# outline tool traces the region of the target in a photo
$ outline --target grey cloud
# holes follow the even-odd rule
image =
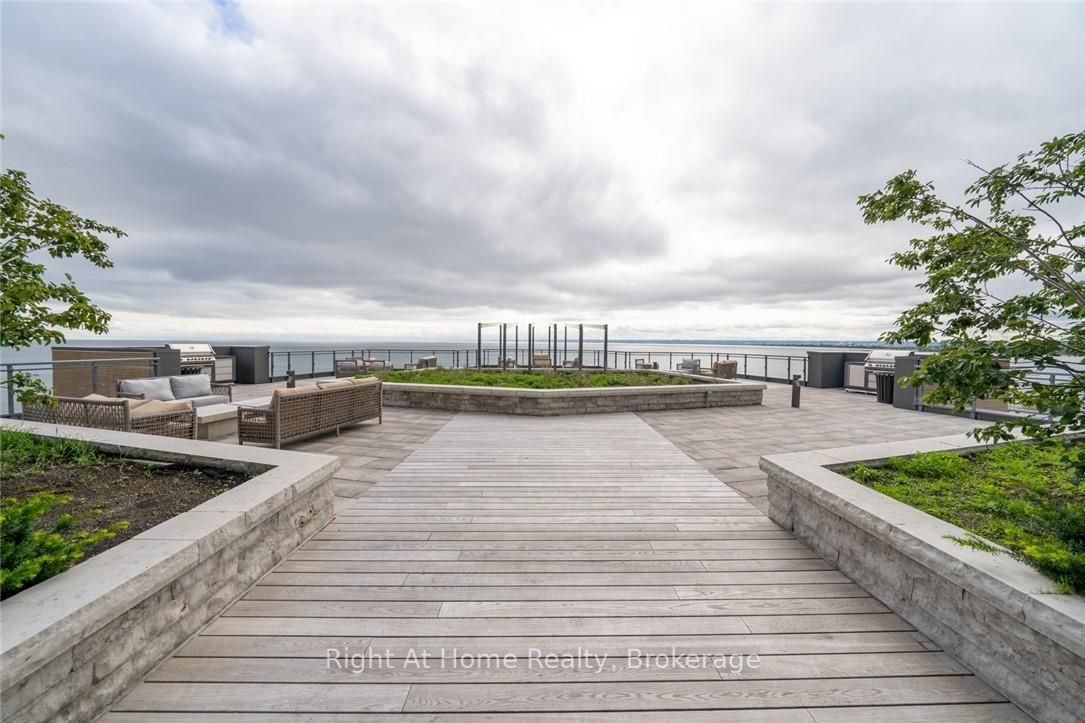
[[[272,38],[244,7],[220,11],[208,5],[3,4],[4,163],[27,170],[40,190],[87,215],[124,227],[131,236],[114,247],[117,274],[89,273],[87,284],[117,309],[146,310],[148,294],[172,298],[195,314],[226,316],[240,308],[253,315],[319,310],[306,291],[333,291],[348,303],[368,304],[393,319],[398,309],[446,314],[479,309],[657,309],[690,302],[756,304],[768,309],[809,300],[890,310],[915,297],[914,280],[882,260],[908,236],[908,229],[863,227],[854,199],[908,166],[958,189],[969,175],[959,158],[999,161],[1079,122],[1083,105],[1079,16],[1074,8],[825,6],[756,8],[763,22],[744,30],[754,41],[682,69],[703,82],[704,93],[729,97],[703,127],[689,127],[707,151],[680,173],[666,200],[720,235],[719,256],[683,266],[674,259],[685,240],[639,196],[624,161],[567,140],[552,110],[571,101],[577,70],[526,80],[503,65],[508,60],[481,56],[429,70],[407,16],[393,6],[337,7],[354,44],[342,48],[288,27]],[[453,17],[463,9],[437,5],[431,11]],[[1031,41],[1028,29],[1041,26],[1046,39]],[[607,276],[616,261],[630,276]]]
[[[458,81],[472,110],[466,122],[413,93],[407,76],[399,88],[306,65],[304,83],[248,98],[192,57],[160,55],[123,23],[113,24],[118,7],[98,6],[71,8],[26,6],[9,9],[5,24],[7,61],[24,72],[4,78],[9,106],[9,157],[30,166],[78,164],[72,175],[88,178],[104,175],[112,187],[97,203],[103,218],[128,228],[133,240],[117,244],[116,262],[144,270],[166,270],[180,282],[253,279],[291,286],[361,287],[373,280],[395,280],[402,301],[426,302],[429,297],[410,298],[410,288],[432,291],[432,284],[408,281],[437,269],[457,283],[499,284],[510,275],[601,259],[656,256],[665,249],[664,231],[628,205],[617,215],[607,213],[602,200],[621,184],[603,162],[565,155],[542,124],[543,109],[527,88],[508,86],[485,67],[469,67]],[[43,82],[84,107],[79,123],[97,129],[92,146],[75,149],[34,135],[18,109]],[[497,144],[526,161],[522,173],[497,172],[481,150]],[[230,40],[239,54],[252,52],[245,43]],[[112,48],[108,61],[95,48]],[[110,76],[108,90],[93,86]],[[78,67],[73,61],[83,55],[90,61]]]

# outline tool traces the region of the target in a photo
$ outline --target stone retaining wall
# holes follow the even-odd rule
[[[765,384],[745,382],[721,382],[713,380],[703,383],[656,386],[558,389],[522,389],[452,385],[394,383],[384,382],[383,387],[383,403],[388,406],[410,407],[465,412],[475,412],[541,416],[574,415],[582,414],[761,405]]]
[[[768,475],[769,514],[775,522],[789,530],[995,688],[1038,720],[1074,722],[1085,719],[1085,598],[1056,592],[1050,579],[1005,554],[993,554],[960,545],[948,538],[967,535],[965,531],[839,475],[833,469],[861,461],[873,464],[891,457],[930,451],[977,451],[976,443],[964,435],[763,457],[760,466]]]
[[[330,521],[333,513],[332,475],[340,463],[333,457],[90,429],[0,420],[0,425],[44,435],[85,439],[109,452],[141,458],[242,470],[256,474],[252,479],[1,603],[0,614],[3,619],[0,683],[3,721],[86,721],[94,718],[294,549]]]

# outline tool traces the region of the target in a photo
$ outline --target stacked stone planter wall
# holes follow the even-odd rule
[[[554,389],[530,389],[384,382],[383,403],[388,406],[410,407],[465,412],[476,412],[539,416],[573,415],[599,413],[653,411],[663,410],[758,405],[762,403],[765,384],[741,381],[722,381],[709,377],[691,377],[696,383],[680,385]]]
[[[26,429],[39,435],[81,438],[109,452],[140,458],[248,471],[254,478],[1,603],[3,623],[0,662],[4,721],[91,720],[307,538],[324,526],[333,514],[332,474],[338,466],[338,458],[117,432],[0,420],[1,426]]]
[[[769,456],[761,459],[761,467],[768,475],[769,513],[772,519],[801,539],[880,600],[1039,721],[1085,721],[1085,598],[1056,592],[1054,584],[1038,572],[1011,557],[962,546],[949,538],[966,536],[967,532],[843,477],[833,470],[861,461],[872,465],[891,457],[930,451],[970,452],[981,448],[967,437],[958,436]]]

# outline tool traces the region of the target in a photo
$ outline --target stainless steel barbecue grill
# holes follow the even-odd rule
[[[900,356],[905,356],[909,353],[904,351],[885,349],[875,349],[868,354],[864,362],[864,371],[868,380],[873,377],[878,402],[892,404],[894,396],[896,382],[895,378],[896,358]]]
[[[216,356],[211,344],[191,343],[172,343],[166,345],[168,349],[180,352],[181,374],[194,374],[205,373],[210,374],[215,365]]]
[[[888,349],[875,349],[868,354],[863,364],[865,371],[875,374],[895,374],[895,359],[899,356],[906,356],[908,352]]]
[[[895,377],[895,361],[897,357],[907,355],[907,351],[887,349],[877,349],[869,352],[863,362],[848,362],[845,366],[845,382],[844,386],[847,391],[854,391],[874,394],[877,390],[877,378],[882,377]]]

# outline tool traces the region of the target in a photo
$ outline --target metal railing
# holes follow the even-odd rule
[[[152,357],[145,356],[124,358],[56,360],[36,362],[19,362],[3,363],[0,367],[3,373],[3,385],[5,393],[1,398],[3,406],[0,410],[0,416],[9,417],[17,415],[20,411],[16,393],[12,381],[17,373],[28,373],[42,380],[48,388],[55,389],[54,379],[57,371],[83,367],[88,367],[90,393],[105,393],[111,396],[115,390],[106,386],[102,377],[102,370],[112,365],[124,364],[130,366],[136,363],[147,365],[147,372],[142,376],[157,376],[160,360],[157,355]]]
[[[660,369],[675,370],[684,360],[693,359],[698,360],[707,373],[716,361],[731,360],[738,362],[737,376],[743,378],[788,383],[797,373],[804,384],[807,379],[807,356],[693,351],[674,351],[658,352],[592,349],[584,351],[583,367],[633,370],[641,360],[648,365],[658,362]],[[294,372],[295,379],[335,375],[336,362],[350,358],[382,360],[388,367],[401,368],[415,364],[421,357],[436,357],[439,366],[449,368],[468,368],[480,366],[477,350],[470,349],[432,349],[360,348],[356,349],[327,349],[272,351],[268,353],[269,378],[273,381],[280,381],[286,378],[288,370]],[[560,349],[558,358],[549,361],[554,367],[577,366],[576,351]],[[481,367],[501,367],[500,349],[484,348]],[[525,368],[533,363],[526,348],[513,350],[509,359],[516,367]]]
[[[271,382],[285,380],[288,371],[293,371],[295,378],[309,378],[334,375],[337,362],[350,358],[373,359],[383,361],[390,367],[402,367],[408,364],[414,364],[420,357],[437,356],[439,366],[455,368],[466,368],[474,365],[477,354],[472,350],[441,350],[377,348],[358,349],[335,349],[268,351],[268,369]]]
[[[1036,414],[1036,410],[995,400],[974,398],[965,413],[970,419],[983,419],[992,420],[1000,418],[1030,416]],[[1006,371],[1023,371],[1027,372],[1020,378],[1023,383],[1044,386],[1053,386],[1064,383],[1070,378],[1070,374],[1064,370],[1053,370],[1031,366],[1012,366]],[[917,388],[914,408],[919,412],[955,413],[951,406],[944,405],[925,403],[928,386],[921,383]]]

